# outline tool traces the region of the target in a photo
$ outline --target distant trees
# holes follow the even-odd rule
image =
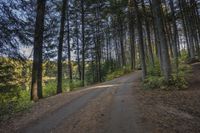
[[[178,74],[180,59],[185,56],[188,56],[188,62],[193,62],[200,59],[200,30],[199,1],[195,0],[188,1],[186,0],[121,0],[107,0],[103,1],[97,0],[56,0],[58,1],[32,0],[28,1],[24,0],[12,0],[7,2],[3,1],[0,2],[0,56],[18,59],[18,60],[25,61],[27,57],[23,56],[21,48],[33,46],[33,55],[28,58],[33,58],[32,74],[31,93],[31,99],[35,101],[43,97],[42,90],[42,85],[44,85],[42,69],[42,65],[46,62],[54,64],[57,62],[57,70],[49,74],[53,77],[57,77],[57,94],[62,92],[63,79],[68,79],[73,86],[73,81],[80,81],[84,85],[96,82],[101,82],[107,79],[107,75],[117,70],[130,70],[142,69],[142,76],[144,81],[151,73],[150,69],[159,67],[157,76],[163,76],[166,82],[169,82],[175,71]]]

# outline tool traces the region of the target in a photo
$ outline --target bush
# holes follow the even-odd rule
[[[57,90],[56,91],[57,85],[57,81],[55,79],[52,79],[45,81],[43,88],[43,93],[44,97],[48,97],[56,94]]]
[[[184,76],[178,76],[172,75],[172,76],[169,82],[167,83],[164,78],[163,76],[149,76],[145,79],[143,83],[143,87],[146,89],[163,89],[167,90],[174,89],[186,89],[188,84]]]
[[[44,97],[48,97],[51,96],[56,95],[57,91],[57,80],[55,79],[51,79],[47,80],[44,84],[43,90],[44,96]],[[67,92],[72,91],[76,88],[81,87],[82,85],[80,80],[74,80],[70,83],[69,79],[63,79],[62,84],[62,86],[63,92]]]
[[[24,84],[26,80],[23,80],[27,77],[26,76],[24,72],[22,77],[22,72],[23,66],[22,62],[21,62],[17,60],[6,58],[1,57],[0,60],[0,120],[4,120],[10,118],[10,116],[11,116],[17,112],[21,111],[29,107],[30,103],[30,92],[25,90],[23,87],[23,82]]]
[[[69,82],[69,86],[70,90],[68,91],[73,91],[73,90],[82,86],[82,81],[78,80],[76,80],[72,81],[70,84]]]
[[[115,78],[117,78],[126,74],[130,73],[131,71],[131,69],[127,67],[124,67],[124,68],[116,70],[113,72],[109,74],[107,74],[106,79],[107,80],[111,80]]]
[[[165,90],[172,89],[186,89],[188,85],[186,78],[186,76],[189,76],[192,70],[190,66],[186,64],[182,61],[179,65],[178,71],[174,69],[172,72],[171,78],[170,78],[169,82],[166,82],[164,78],[161,74],[160,66],[158,62],[157,60],[154,66],[150,65],[148,65],[147,72],[148,70],[148,75],[146,79],[143,82],[143,87],[146,89],[167,89]],[[183,58],[184,59],[186,59],[185,55]]]
[[[155,76],[161,76],[161,74],[160,65],[158,60],[159,59],[155,60],[155,64],[154,65],[150,64],[147,64],[148,67],[147,68],[148,75]]]
[[[148,76],[143,82],[143,87],[146,89],[150,89],[161,88],[164,84],[164,78],[159,76]]]
[[[23,90],[20,88],[16,88],[18,91],[17,95],[13,96],[13,94],[8,93],[4,94],[0,94],[0,120],[5,120],[9,118],[16,113],[27,109],[32,105],[30,99],[30,92],[25,90]]]

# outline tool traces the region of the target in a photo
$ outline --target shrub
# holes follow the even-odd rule
[[[57,85],[57,81],[55,79],[52,79],[45,81],[43,88],[43,93],[44,97],[48,97],[56,94],[57,90],[56,91]]]
[[[14,114],[18,112],[22,111],[29,108],[32,105],[30,99],[30,92],[25,90],[23,90],[20,88],[16,88],[18,91],[17,95],[13,96],[14,95],[9,93],[1,94],[0,95],[0,120],[5,120],[9,118]]]
[[[55,95],[57,92],[57,80],[55,79],[50,79],[46,81],[45,82],[43,88],[44,97],[47,97]],[[67,92],[72,91],[76,88],[81,87],[82,85],[80,80],[74,80],[70,83],[69,79],[63,79],[62,84],[62,86],[63,92]]]
[[[69,84],[69,91],[73,91],[73,90],[82,86],[82,81],[79,80],[75,80],[70,83]]]
[[[148,65],[147,71],[148,69],[148,74],[147,78],[143,81],[143,87],[146,89],[164,89],[168,90],[171,89],[186,89],[188,85],[186,78],[186,76],[189,76],[191,72],[191,67],[183,62],[182,61],[179,65],[178,71],[174,70],[172,71],[172,75],[169,81],[170,82],[166,82],[164,78],[161,74],[160,66],[159,65],[157,61],[154,66],[150,65]],[[184,60],[187,57],[183,57]]]
[[[164,84],[164,78],[159,76],[148,76],[143,82],[143,87],[146,89],[150,89],[161,88]]]
[[[23,80],[27,77],[24,74],[22,77],[22,63],[19,61],[7,58],[2,58],[4,57],[0,58],[0,119],[3,120],[7,119],[12,115],[27,108],[30,104],[30,92],[25,90],[23,87],[23,83],[27,80]]]
[[[167,90],[174,89],[186,89],[188,84],[184,76],[178,76],[178,77],[174,75],[173,74],[169,82],[167,83],[164,78],[163,76],[148,76],[143,82],[143,87],[146,89],[163,89]]]
[[[127,74],[131,72],[131,69],[128,67],[124,67],[124,68],[116,70],[113,72],[109,74],[107,74],[106,79],[107,80],[111,80],[115,78],[117,78],[123,75]]]
[[[158,60],[159,59],[155,60],[155,64],[154,65],[150,64],[147,64],[148,67],[147,68],[148,75],[155,76],[161,76],[161,74],[160,65]]]

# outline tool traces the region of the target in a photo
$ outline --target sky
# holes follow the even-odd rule
[[[23,53],[23,55],[27,58],[31,58],[32,57],[32,53],[33,47],[24,47],[20,48],[21,53]]]

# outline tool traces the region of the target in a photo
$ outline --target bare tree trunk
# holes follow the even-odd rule
[[[37,101],[40,98],[42,98],[42,48],[43,40],[44,24],[45,8],[46,0],[37,0],[37,12],[35,28],[34,43],[34,50],[33,59],[32,76],[31,93],[31,100]]]
[[[129,0],[129,34],[130,38],[131,52],[131,69],[134,70],[135,68],[135,59],[136,61],[135,57],[136,59],[135,54],[135,41],[134,28],[134,24],[135,26],[133,18],[134,17],[133,12],[133,1],[131,0]]]
[[[78,26],[78,15],[76,12],[76,23],[75,21],[76,25],[75,23],[76,27],[76,34],[75,32],[76,36],[76,40],[77,50],[77,56],[78,70],[79,80],[81,80],[81,71],[80,58],[80,52],[79,39]]]
[[[123,25],[121,21],[121,17],[120,19],[119,17],[120,21],[119,23],[120,27],[119,35],[120,41],[121,55],[122,62],[122,66],[125,66],[126,64],[125,53],[124,48],[124,44],[123,40],[124,42],[123,38],[124,40],[123,35],[123,31],[124,33],[123,29]]]
[[[172,14],[172,18],[173,28],[173,51],[175,60],[175,64],[177,72],[178,74],[178,43],[179,39],[178,41],[179,36],[178,38],[178,32],[177,28],[175,15],[174,6],[173,0],[168,1],[170,2],[170,6]]]
[[[68,61],[69,73],[69,77],[71,83],[72,81],[72,70],[71,57],[71,53],[70,38],[70,30],[69,15],[69,0],[67,0],[67,44],[68,48],[67,46],[68,52]]]
[[[81,81],[82,79],[82,84],[84,87],[85,83],[85,13],[84,4],[84,0],[81,0],[81,16],[82,30],[82,74],[81,74],[82,76]]]
[[[157,29],[160,43],[161,51],[162,63],[162,67],[161,65],[163,72],[166,82],[167,81],[168,83],[171,77],[171,66],[169,56],[168,47],[166,41],[165,33],[164,28],[162,12],[161,8],[161,4],[160,0],[152,0],[152,4],[154,12],[154,13],[156,20]]]
[[[66,8],[67,0],[63,0],[63,2],[61,14],[61,20],[60,31],[59,40],[58,51],[58,55],[57,70],[57,94],[60,93],[62,93],[62,60],[63,44],[64,34],[65,26],[66,12]]]

